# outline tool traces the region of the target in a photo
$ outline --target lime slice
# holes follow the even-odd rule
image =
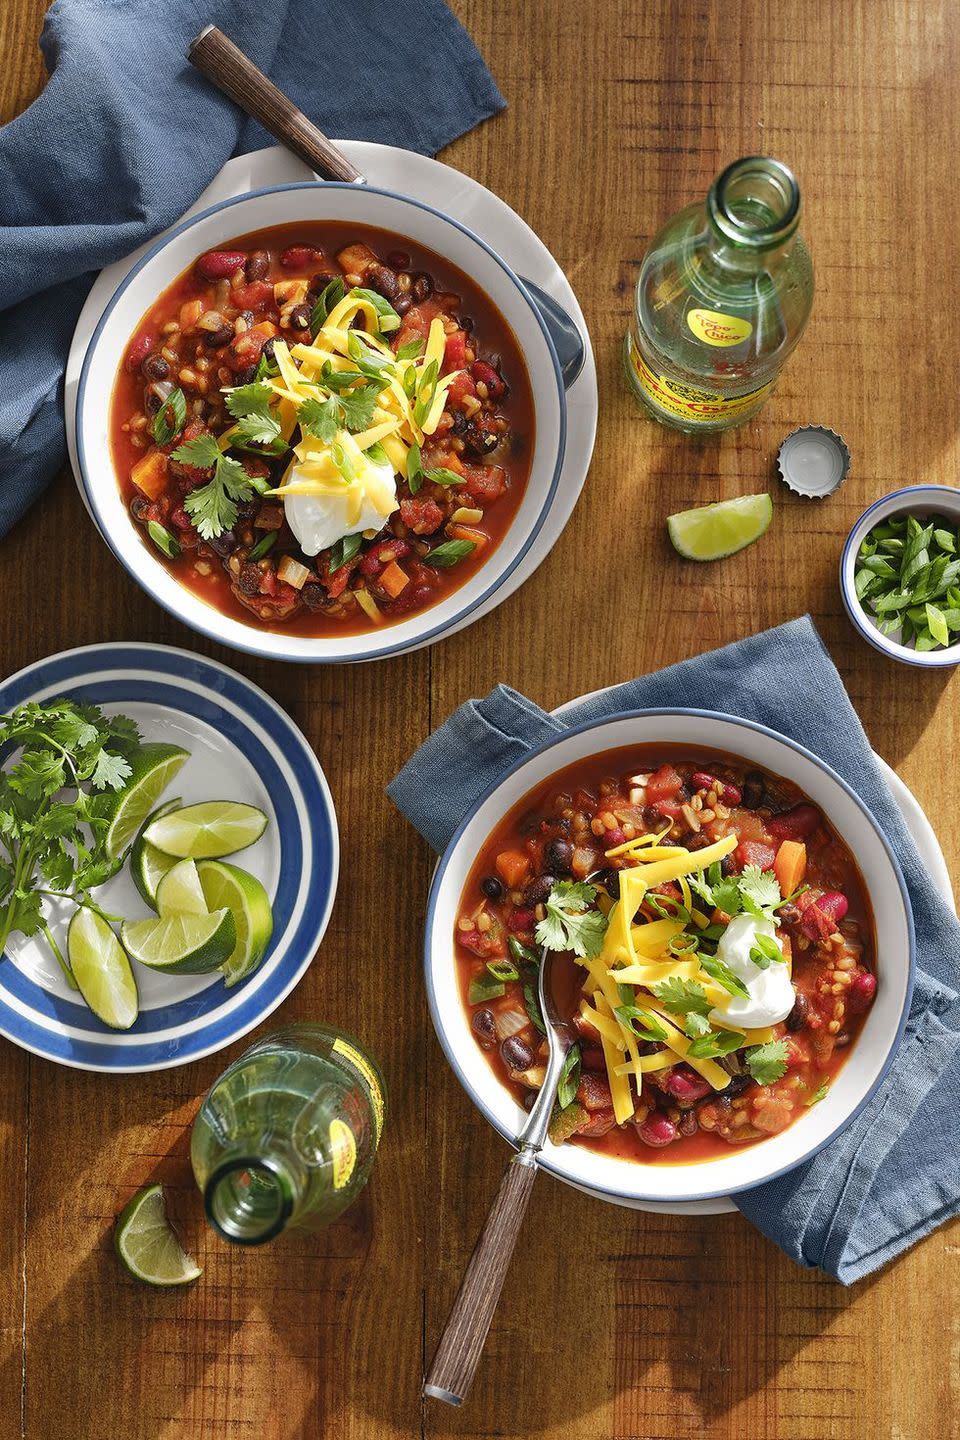
[[[182,914],[124,923],[121,930],[123,945],[129,955],[149,968],[167,972],[196,974],[209,972],[221,966],[231,956],[236,944],[236,924],[229,910],[221,909],[210,914],[198,915]]]
[[[83,998],[94,1013],[107,1025],[115,1029],[126,1030],[132,1026],[138,1016],[138,993],[135,979],[127,955],[109,924],[89,908],[81,907],[76,910],[68,928],[67,947],[71,969]]]
[[[701,561],[716,560],[736,553],[763,535],[769,526],[773,511],[771,496],[763,492],[676,513],[668,517],[667,528],[674,547],[685,558]]]
[[[112,859],[120,855],[134,839],[141,826],[162,793],[189,757],[189,752],[175,745],[157,742],[141,745],[130,760],[132,774],[121,792],[109,792],[97,798],[96,813],[110,822],[105,837],[106,855]]]
[[[178,798],[164,803],[152,812],[143,824],[132,847],[130,858],[130,872],[137,889],[144,900],[151,908],[156,909],[156,891],[160,880],[167,871],[177,863],[175,858],[164,854],[144,840],[144,831],[153,820],[182,806],[182,801]]]
[[[266,890],[258,879],[242,869],[220,861],[206,860],[196,866],[202,891],[209,909],[225,907],[231,911],[236,925],[237,941],[234,950],[222,967],[226,988],[231,988],[252,973],[262,961],[272,935],[273,923],[271,904]]]
[[[195,861],[185,859],[174,863],[169,871],[161,877],[156,893],[156,906],[161,918],[178,914],[205,915],[213,908],[225,908],[221,906],[207,906]]]
[[[145,830],[145,840],[166,854],[190,859],[218,858],[246,848],[260,838],[267,824],[267,816],[260,810],[250,805],[232,801],[209,801],[179,809],[152,822]]]
[[[168,1219],[161,1184],[152,1184],[139,1191],[122,1210],[117,1221],[114,1240],[117,1253],[126,1270],[137,1279],[154,1286],[171,1286],[195,1281],[203,1271],[182,1248],[174,1230]]]

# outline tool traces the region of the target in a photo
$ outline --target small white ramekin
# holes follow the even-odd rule
[[[873,527],[892,516],[910,513],[918,515],[943,514],[960,526],[960,490],[948,486],[919,485],[905,487],[882,497],[863,512],[850,531],[840,559],[840,587],[844,605],[850,621],[868,643],[892,659],[922,668],[936,668],[960,664],[960,642],[938,651],[919,652],[883,634],[857,597],[855,587],[856,560],[862,541]]]

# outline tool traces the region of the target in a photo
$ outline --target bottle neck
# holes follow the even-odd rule
[[[254,1156],[238,1151],[228,1155],[209,1176],[204,1191],[205,1211],[212,1226],[225,1240],[244,1245],[258,1245],[273,1239],[283,1231],[296,1214],[306,1191],[306,1176],[303,1166],[288,1148],[274,1148],[269,1153]]]
[[[703,279],[724,286],[742,284],[748,289],[756,285],[758,276],[772,276],[788,257],[796,237],[800,214],[800,193],[795,177],[785,165],[766,157],[748,157],[734,162],[713,182],[705,204],[706,224],[695,245],[697,265]]]

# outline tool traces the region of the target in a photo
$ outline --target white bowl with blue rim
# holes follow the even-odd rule
[[[960,491],[952,487],[933,485],[916,485],[902,488],[883,497],[867,508],[851,528],[840,561],[840,588],[845,609],[852,624],[869,644],[892,659],[921,668],[940,668],[960,664],[960,642],[941,649],[923,652],[898,642],[897,632],[886,636],[857,597],[855,585],[857,557],[863,540],[875,526],[892,517],[912,514],[921,519],[934,514],[944,515],[960,528]]]
[[[329,663],[373,660],[419,648],[464,625],[518,567],[540,531],[554,498],[564,455],[566,431],[566,388],[576,377],[585,352],[577,329],[556,303],[531,283],[522,281],[494,251],[469,229],[426,204],[371,186],[319,182],[279,185],[226,200],[175,226],[138,260],[112,297],[97,326],[84,359],[77,394],[76,449],[83,492],[104,539],[130,574],[154,599],[191,628],[233,647],[273,659]],[[467,273],[496,306],[512,329],[528,371],[533,399],[535,434],[529,477],[521,504],[505,536],[484,564],[461,587],[430,608],[397,622],[357,634],[310,637],[273,630],[221,613],[183,585],[143,538],[120,493],[109,447],[110,404],[116,375],[133,332],[164,290],[201,255],[250,232],[280,225],[328,220],[377,227],[434,251]]]
[[[0,1035],[40,1056],[74,1067],[105,1072],[149,1071],[187,1063],[231,1044],[267,1017],[293,989],[313,959],[326,928],[336,893],[339,864],[338,830],[332,798],[322,770],[303,734],[273,699],[229,668],[194,654],[164,646],[117,643],[80,648],[49,657],[13,675],[0,685],[0,712],[28,701],[49,701],[61,695],[96,703],[108,713],[123,713],[136,721],[145,739],[175,743],[190,751],[190,757],[162,798],[179,797],[187,804],[209,799],[233,799],[256,805],[270,821],[262,838],[235,859],[263,882],[271,899],[275,930],[260,968],[230,990],[219,975],[165,975],[134,964],[141,1011],[132,1029],[120,1033],[105,1026],[66,985],[56,962],[41,938],[13,937],[0,961]],[[141,919],[150,915],[126,870],[94,893],[108,912]],[[46,909],[53,930],[62,943],[69,915]]]
[[[722,751],[794,782],[823,812],[857,861],[873,911],[877,941],[878,989],[860,1034],[823,1101],[811,1107],[784,1132],[703,1163],[633,1162],[572,1144],[544,1147],[540,1167],[564,1181],[614,1203],[631,1206],[649,1202],[690,1202],[737,1194],[774,1178],[813,1157],[860,1112],[883,1079],[898,1048],[908,1016],[915,967],[913,921],[903,876],[893,851],[868,810],[847,784],[815,755],[766,727],[729,716],[694,710],[653,710],[626,713],[579,725],[530,753],[509,771],[469,810],[437,866],[429,897],[425,941],[425,972],[431,1016],[446,1057],[472,1100],[503,1137],[514,1145],[527,1114],[497,1077],[475,1038],[459,992],[454,954],[454,935],[462,892],[479,851],[506,814],[526,796],[571,764],[623,746],[654,745],[677,757],[688,747]]]

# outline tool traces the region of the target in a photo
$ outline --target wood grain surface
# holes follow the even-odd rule
[[[933,818],[955,876],[960,852],[957,678],[896,668],[857,639],[842,615],[835,574],[844,533],[866,502],[907,481],[956,482],[960,332],[955,319],[956,156],[960,147],[960,31],[948,0],[595,0],[586,7],[539,0],[455,0],[511,105],[505,114],[452,147],[443,157],[503,195],[542,236],[570,277],[587,315],[599,366],[601,409],[597,451],[582,500],[561,541],[533,579],[494,614],[429,652],[379,665],[325,670],[274,666],[217,649],[182,628],[139,592],[96,537],[66,472],[0,550],[0,641],[5,672],[65,647],[109,639],[164,641],[216,654],[276,694],[315,744],[336,795],[345,860],[337,907],[320,956],[278,1018],[321,1017],[355,1030],[381,1057],[390,1085],[390,1117],[374,1181],[348,1218],[321,1236],[238,1253],[205,1231],[187,1163],[188,1131],[200,1094],[235,1052],[153,1076],[102,1078],[65,1070],[0,1046],[0,1437],[57,1440],[387,1440],[408,1436],[570,1440],[941,1440],[959,1433],[960,1227],[945,1227],[880,1276],[848,1289],[795,1267],[738,1216],[696,1220],[629,1213],[541,1179],[470,1400],[460,1413],[420,1400],[420,1380],[507,1157],[504,1146],[472,1109],[446,1065],[429,1026],[418,957],[431,856],[385,801],[383,786],[419,741],[463,699],[505,679],[547,706],[811,611],[878,751],[899,770]],[[621,379],[618,353],[639,261],[650,233],[733,157],[758,150],[784,158],[799,174],[819,290],[810,327],[772,402],[744,429],[698,444],[642,420]],[[111,1221],[133,1189],[159,1177],[206,1273],[192,1290],[158,1295],[123,1276],[111,1254]],[[774,484],[777,515],[762,544],[710,569],[678,562],[664,541],[667,512]],[[794,498],[772,481],[772,458],[783,434],[804,421],[837,427],[853,449],[852,479],[835,499],[819,505]],[[5,0],[0,9],[0,119],[16,115],[43,83],[37,45],[44,0]]]

